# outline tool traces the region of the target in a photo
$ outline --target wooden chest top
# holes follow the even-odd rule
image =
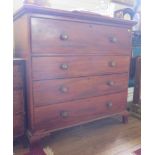
[[[101,23],[103,24],[119,26],[123,27],[127,27],[131,28],[132,26],[136,24],[136,22],[125,20],[109,17],[101,15],[88,12],[72,11],[67,11],[54,9],[41,7],[40,6],[28,5],[24,5],[24,6],[20,8],[17,12],[15,12],[14,16],[14,20],[15,20],[21,16],[25,14],[27,14],[35,16],[45,16],[45,15],[49,17],[50,16],[52,16],[52,18],[58,18],[60,19],[67,18],[71,20],[75,20],[91,22]]]

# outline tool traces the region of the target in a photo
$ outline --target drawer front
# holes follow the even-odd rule
[[[14,115],[13,118],[13,137],[15,137],[20,136],[24,134],[24,116],[21,114],[17,114],[19,115]]]
[[[33,78],[35,80],[41,80],[50,79],[61,78],[78,77],[82,76],[99,75],[107,74],[112,73],[119,73],[128,72],[129,66],[129,62],[130,58],[127,56],[69,56],[67,57],[34,57],[32,58]]]
[[[33,82],[33,86],[34,102],[35,106],[51,104],[56,103],[63,102],[76,99],[92,97],[93,96],[105,95],[103,94],[118,92],[123,90],[127,90],[128,80],[128,74],[121,74],[119,75],[111,75],[101,76],[85,77],[79,78],[65,79],[53,80],[37,81]]]
[[[23,112],[24,110],[24,103],[23,90],[21,89],[17,89],[19,90],[14,90],[13,93],[13,112],[14,114]]]
[[[63,54],[86,54],[91,53],[114,54],[124,54],[129,55],[129,54],[131,50],[131,33],[130,31],[129,33],[127,28],[114,27],[110,26],[101,25],[78,22],[64,21],[50,19],[38,18],[31,18],[31,30],[32,48],[32,52],[50,53]]]
[[[14,65],[13,68],[13,87],[15,88],[19,88],[23,87],[23,80],[22,69],[20,65]]]
[[[98,118],[103,116],[108,115],[119,113],[125,110],[126,99],[127,97],[127,92],[123,92],[121,93],[115,94],[97,97],[90,98],[86,99],[73,101],[60,104],[54,104],[49,106],[39,107],[35,108],[34,112],[35,122],[35,126],[37,130],[39,129],[43,130],[43,129],[47,130],[48,129],[52,130],[69,126],[69,125],[73,125],[77,123],[83,123],[81,122],[87,121]]]

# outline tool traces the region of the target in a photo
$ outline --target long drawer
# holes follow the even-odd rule
[[[95,75],[100,75],[112,73],[119,73],[128,72],[129,66],[129,62],[130,58],[127,56],[105,56],[101,55],[99,56],[72,56],[64,57],[66,56],[60,57],[33,57],[32,59],[33,79],[36,80],[40,80],[51,79],[60,78],[77,77]]]
[[[107,115],[115,114],[121,112],[125,110],[125,107],[127,92],[122,92],[120,93],[103,96],[95,97],[86,99],[67,102],[60,104],[54,104],[49,106],[39,107],[35,108],[34,111],[35,123],[35,127],[36,129],[45,130],[49,129],[52,130],[60,128],[65,127],[86,121]]]
[[[98,76],[86,77],[79,78],[65,79],[49,80],[41,81],[37,81],[33,82],[33,88],[34,102],[35,106],[39,106],[42,105],[42,106],[50,104],[63,102],[82,98],[86,98],[94,96],[104,95],[104,94],[117,92],[125,90],[127,90],[128,78],[128,74],[121,74],[117,75],[113,74],[115,75]]]
[[[91,53],[114,54],[121,54],[128,55],[130,54],[131,46],[130,47],[131,41],[131,32],[129,32],[127,28],[116,27],[101,25],[87,23],[58,20],[42,18],[36,18],[32,17],[31,20],[31,30],[32,52],[48,53],[65,54],[86,54]]]

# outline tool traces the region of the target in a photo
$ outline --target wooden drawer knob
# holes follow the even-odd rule
[[[107,82],[107,85],[112,86],[114,85],[114,81],[111,81],[111,80]]]
[[[118,37],[114,37],[114,36],[110,38],[110,42],[112,43],[116,43],[118,41],[117,38]]]
[[[108,101],[106,105],[109,110],[113,105],[113,104],[110,100],[109,103]]]
[[[69,36],[65,33],[64,33],[60,35],[60,39],[66,41],[64,40],[68,40]]]
[[[61,69],[66,70],[67,70],[69,66],[67,65],[69,64],[61,64],[60,67]]]
[[[68,92],[68,88],[63,86],[61,88],[60,86],[60,91],[63,93],[67,93]]]
[[[66,111],[62,111],[61,110],[60,115],[62,118],[65,118],[69,117],[69,113]]]
[[[109,61],[109,66],[112,67],[116,67],[116,62],[115,61],[111,61],[110,63]]]

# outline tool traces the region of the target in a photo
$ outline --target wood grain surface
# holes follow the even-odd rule
[[[116,73],[122,73],[126,72],[127,73],[129,69],[129,65],[130,57],[126,56],[104,56],[100,55],[98,56],[94,55],[96,56],[71,56],[65,57],[67,56],[55,57],[33,57],[32,60],[32,69],[33,73],[32,73],[34,81],[35,80],[43,80],[60,78],[79,77],[83,76],[100,75]]]
[[[84,121],[89,121],[89,120],[108,115],[121,112],[125,109],[126,99],[126,91],[122,93],[114,94],[97,97],[90,98],[81,100],[77,100],[60,104],[55,104],[48,106],[41,107],[35,108],[34,114],[35,116],[35,125],[37,130],[41,129],[46,131],[47,129],[51,130],[53,129],[57,129],[69,126],[70,125],[76,125],[77,123],[81,123]]]
[[[128,29],[124,28],[115,27],[100,25],[90,24],[86,23],[74,22],[47,19],[43,18],[31,18],[31,28],[32,48],[32,52],[50,53],[65,54],[76,54],[91,53],[114,54],[119,54],[130,55],[131,45],[130,32],[128,32]],[[63,39],[63,36],[67,38]]]
[[[103,95],[105,94],[118,92],[126,90],[127,92],[128,74],[124,74],[116,75],[111,75],[101,76],[85,77],[68,79],[50,80],[41,81],[37,81],[33,82],[34,105],[37,106],[44,106],[50,104],[59,103],[72,100],[97,96]],[[110,85],[110,81],[111,83],[113,85]]]

